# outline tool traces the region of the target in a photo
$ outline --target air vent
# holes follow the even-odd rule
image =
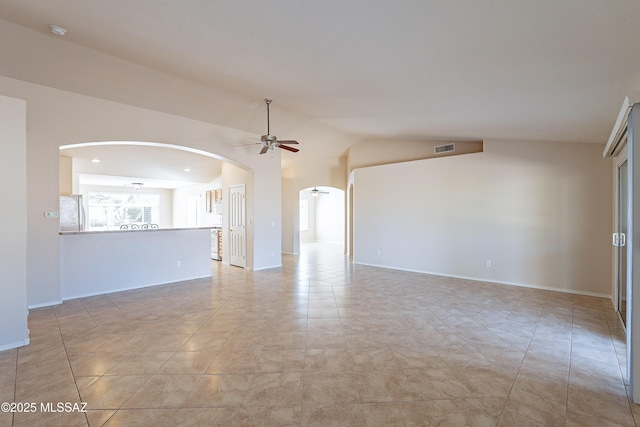
[[[434,153],[436,154],[440,154],[448,152],[452,152],[455,151],[455,144],[451,144],[443,145],[434,147]]]

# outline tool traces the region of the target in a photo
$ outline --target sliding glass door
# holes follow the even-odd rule
[[[627,238],[628,218],[628,162],[625,157],[617,166],[617,186],[616,231],[613,235],[613,244],[615,248],[616,277],[617,309],[625,328],[627,324],[627,297],[628,293],[627,286],[627,247],[626,242]]]

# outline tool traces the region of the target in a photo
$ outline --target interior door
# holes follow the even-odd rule
[[[613,244],[615,247],[616,277],[617,309],[625,328],[627,323],[627,297],[628,293],[627,284],[627,246],[626,242],[627,238],[628,218],[628,162],[625,158],[622,163],[618,164],[617,171],[617,186],[616,231],[613,236]]]
[[[230,240],[229,244],[230,264],[244,268],[246,265],[246,222],[245,199],[245,185],[240,185],[229,188],[229,220],[230,228],[229,232]]]

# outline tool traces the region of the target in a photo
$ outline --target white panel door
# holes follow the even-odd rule
[[[244,268],[246,265],[246,227],[245,196],[245,185],[240,185],[229,188],[229,220],[230,228],[229,232],[230,240],[229,244],[230,264]]]

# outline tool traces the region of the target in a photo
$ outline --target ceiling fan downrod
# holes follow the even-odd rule
[[[267,104],[267,129],[268,127],[267,135],[270,135],[270,103],[273,101],[270,99],[265,99],[265,103]]]

